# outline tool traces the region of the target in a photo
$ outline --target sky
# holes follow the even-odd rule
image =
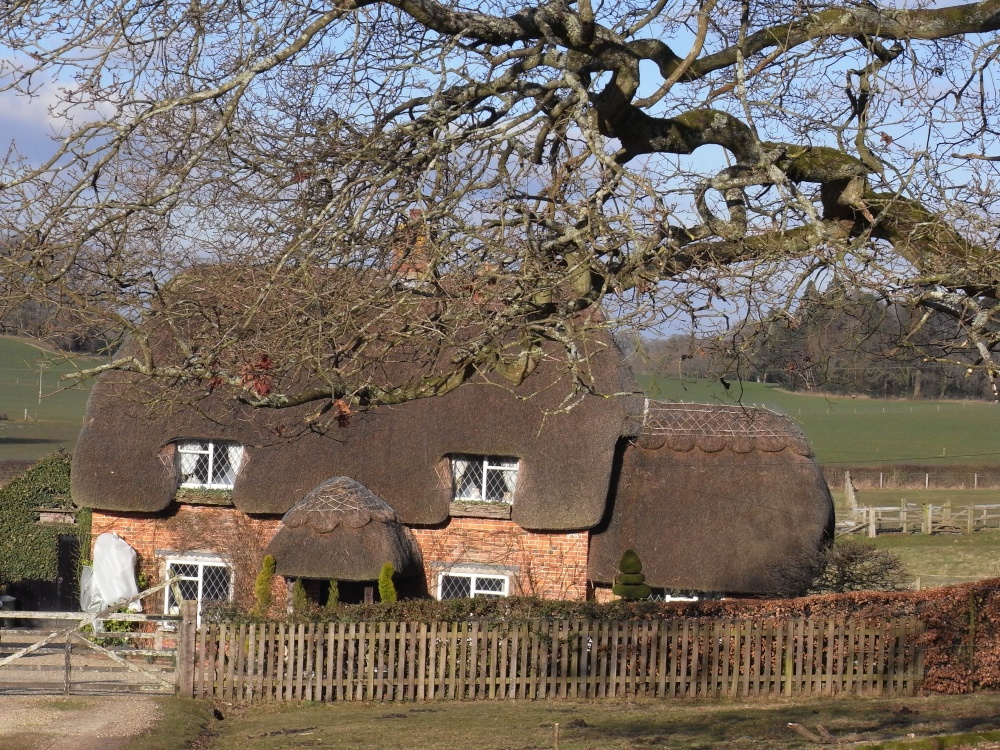
[[[50,106],[55,103],[55,86],[49,86],[43,89],[43,94],[31,99],[9,93],[0,93],[0,143],[5,149],[13,142],[21,153],[33,161],[40,160],[52,150],[52,137],[58,130],[58,121],[52,118],[49,113]]]

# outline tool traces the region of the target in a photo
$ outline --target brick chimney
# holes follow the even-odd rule
[[[392,269],[399,278],[411,280],[423,277],[426,273],[430,264],[428,237],[428,228],[423,217],[423,210],[419,208],[409,209],[409,220],[404,224],[398,227],[391,246],[392,260]]]

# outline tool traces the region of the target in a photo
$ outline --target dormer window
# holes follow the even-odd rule
[[[486,502],[511,504],[513,500],[519,463],[517,458],[493,456],[456,455],[451,457],[451,462],[455,502]]]
[[[203,440],[187,440],[177,442],[177,457],[181,488],[232,490],[243,458],[243,446],[232,442]]]

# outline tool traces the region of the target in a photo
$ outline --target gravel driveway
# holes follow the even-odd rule
[[[105,696],[71,696],[67,698],[35,695],[25,696],[0,695],[0,750],[119,750],[124,747],[128,739],[144,732],[160,717],[154,697],[137,695]]]

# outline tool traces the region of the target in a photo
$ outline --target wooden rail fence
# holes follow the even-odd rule
[[[881,533],[920,533],[924,534],[947,533],[971,533],[982,530],[1000,528],[1000,504],[968,505],[953,509],[950,501],[940,505],[908,503],[904,498],[898,506],[863,506],[851,509],[847,518],[837,521],[837,535],[858,534],[873,537]]]
[[[774,620],[542,621],[508,624],[478,622],[442,623],[228,623],[195,625],[193,618],[185,620],[180,636],[179,693],[183,696],[229,700],[414,701],[449,699],[537,699],[550,698],[767,696],[854,693],[881,695],[913,694],[922,677],[922,655],[915,641],[924,626],[911,617],[876,620],[833,619]]]

